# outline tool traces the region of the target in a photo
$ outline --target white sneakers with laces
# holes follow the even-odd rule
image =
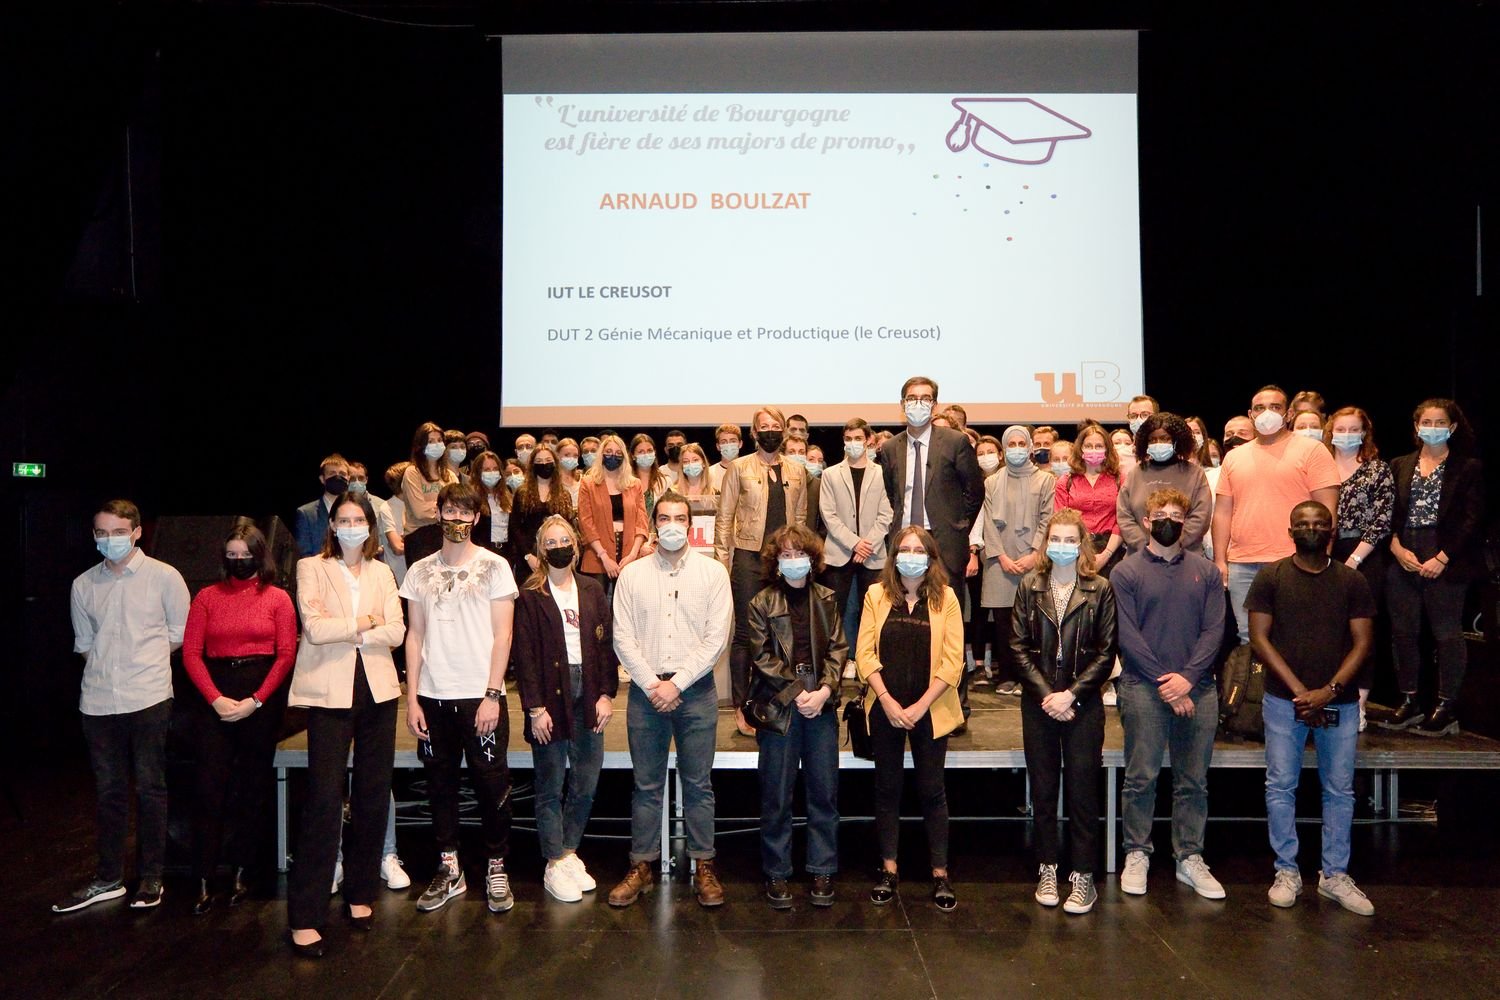
[[[548,861],[544,870],[543,882],[545,891],[554,898],[562,902],[571,903],[579,902],[582,898],[581,888],[574,879],[572,872],[565,859]]]
[[[1225,888],[1212,874],[1209,867],[1199,854],[1193,854],[1176,863],[1176,880],[1192,887],[1199,896],[1207,899],[1220,900],[1226,898]]]
[[[1057,870],[1057,864],[1042,864],[1039,868],[1039,880],[1035,895],[1036,901],[1042,905],[1055,908],[1060,902],[1058,891]]]
[[[400,859],[395,853],[385,855],[382,859],[380,869],[381,877],[390,890],[398,891],[408,888],[411,884],[411,879],[405,871]]]
[[[1337,901],[1344,909],[1362,916],[1373,916],[1374,906],[1349,875],[1342,873],[1326,877],[1320,870],[1318,889],[1319,895]]]
[[[1143,895],[1147,893],[1150,855],[1140,850],[1131,850],[1127,855],[1119,880],[1120,887],[1123,892],[1133,895]]]
[[[1271,904],[1278,907],[1285,908],[1294,906],[1303,888],[1302,878],[1299,872],[1292,870],[1278,868],[1275,872],[1274,881],[1268,892],[1268,899]]]

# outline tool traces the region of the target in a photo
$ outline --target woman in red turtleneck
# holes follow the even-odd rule
[[[241,902],[249,892],[244,870],[256,859],[257,838],[269,801],[272,761],[286,699],[284,685],[296,656],[296,617],[288,592],[271,584],[274,572],[263,534],[252,524],[242,521],[233,528],[223,546],[224,580],[197,593],[187,619],[183,649],[184,667],[204,700],[194,729],[197,754],[194,870],[201,884],[194,914],[208,913],[214,898],[209,884],[219,863],[222,845],[235,874],[229,904]]]

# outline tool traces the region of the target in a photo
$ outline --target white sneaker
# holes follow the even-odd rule
[[[846,663],[843,673],[843,679],[850,680],[857,679],[857,667],[852,660]]]
[[[570,875],[580,891],[586,893],[595,891],[597,884],[595,880],[587,870],[580,858],[575,852],[560,860],[567,868]]]
[[[558,901],[571,903],[578,902],[583,898],[581,891],[574,879],[570,867],[563,861],[548,861],[544,871],[544,890]]]
[[[1055,908],[1060,902],[1058,891],[1057,874],[1057,864],[1041,864],[1039,870],[1039,880],[1035,895],[1036,901],[1042,905]]]
[[[342,860],[337,860],[330,891],[330,895],[334,895],[339,892],[344,878],[344,872]]]
[[[1294,906],[1303,888],[1300,872],[1283,869],[1277,869],[1273,883],[1268,892],[1268,898],[1271,904],[1278,907],[1286,908]]]
[[[1205,898],[1217,900],[1226,898],[1226,893],[1222,885],[1212,874],[1209,868],[1200,855],[1195,854],[1176,862],[1176,877],[1178,881],[1191,886],[1197,894]]]
[[[399,891],[407,888],[412,884],[409,875],[405,872],[400,859],[395,853],[385,855],[382,859],[380,870],[382,878],[389,889]]]
[[[1318,889],[1319,895],[1335,900],[1345,909],[1362,916],[1371,916],[1375,913],[1373,905],[1348,874],[1340,874],[1332,876],[1324,876],[1320,870]]]
[[[1106,683],[1103,688],[1101,696],[1101,704],[1106,707],[1115,707],[1118,703],[1118,696],[1116,688],[1113,683]]]
[[[1147,893],[1150,856],[1145,851],[1133,850],[1127,854],[1123,870],[1119,879],[1120,888],[1125,893],[1135,895],[1143,895]]]

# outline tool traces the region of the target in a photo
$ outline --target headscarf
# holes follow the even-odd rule
[[[1008,530],[1016,530],[1023,525],[1029,512],[1027,481],[1039,470],[1030,461],[1029,454],[1032,449],[1032,435],[1024,425],[1011,425],[1001,434],[1002,456],[1014,434],[1025,438],[1028,460],[1022,467],[1013,467],[1008,461],[1004,463],[1007,478],[1003,485],[1003,514]]]

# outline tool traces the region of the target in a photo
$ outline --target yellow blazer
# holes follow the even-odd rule
[[[352,707],[356,652],[360,653],[374,702],[380,703],[400,697],[401,690],[390,649],[404,642],[405,626],[394,576],[384,562],[365,560],[360,576],[360,607],[352,608],[351,595],[337,560],[315,556],[299,559],[297,570],[297,601],[302,623],[302,632],[289,694],[289,706],[346,709]],[[384,624],[364,632],[361,645],[356,617],[372,613],[382,618]]]
[[[934,613],[929,607],[931,638],[930,678],[941,678],[949,686],[930,706],[934,738],[945,736],[962,724],[963,716],[957,690],[963,666],[963,625],[960,605],[951,587],[945,587],[941,609]],[[868,588],[865,597],[857,645],[856,666],[860,681],[867,684],[870,676],[881,669],[879,642],[881,632],[893,605],[880,582]],[[873,689],[866,689],[864,704],[867,719],[875,706],[876,698]]]

